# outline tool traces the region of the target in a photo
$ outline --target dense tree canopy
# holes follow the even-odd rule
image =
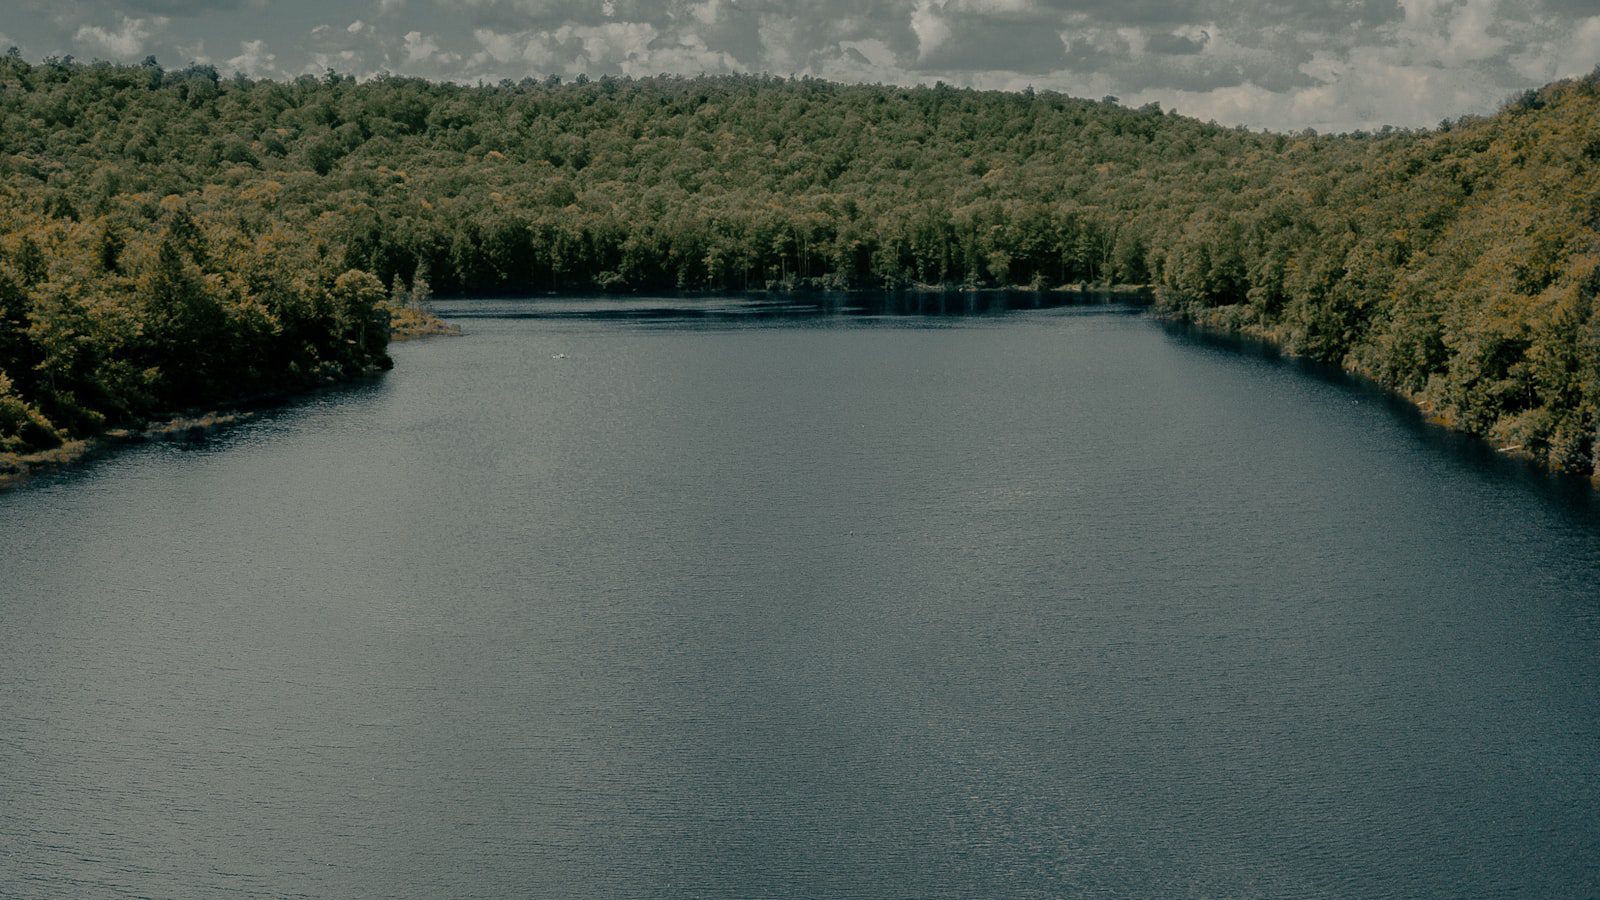
[[[347,375],[384,364],[386,297],[424,279],[439,291],[895,289],[919,285],[1052,287],[1072,283],[1155,284],[1167,310],[1281,341],[1294,351],[1370,374],[1448,421],[1571,470],[1593,472],[1600,391],[1600,241],[1600,79],[1561,82],[1516,99],[1495,116],[1442,124],[1438,130],[1333,136],[1264,134],[1046,92],[984,93],[939,86],[904,89],[755,76],[511,83],[474,88],[386,76],[362,83],[335,75],[282,82],[219,78],[214,69],[0,60],[0,451],[31,448],[166,409]]]

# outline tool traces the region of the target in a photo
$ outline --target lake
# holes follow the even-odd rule
[[[396,369],[381,379],[299,401],[197,442],[144,444],[0,496],[0,894],[7,896],[865,896],[1121,894],[1143,896],[1593,896],[1600,888],[1600,515],[1591,495],[1428,426],[1379,393],[1258,350],[1184,333],[1120,303],[917,297],[866,310],[742,300],[519,300],[440,303],[466,335],[395,346]]]

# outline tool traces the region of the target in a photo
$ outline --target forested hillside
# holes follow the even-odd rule
[[[918,285],[1053,287],[1073,283],[1155,284],[1166,310],[1276,339],[1298,353],[1351,367],[1411,396],[1438,417],[1571,471],[1594,472],[1600,388],[1600,239],[1600,78],[1558,83],[1520,98],[1492,117],[1464,119],[1430,131],[1337,136],[1254,134],[1161,112],[1044,93],[984,93],[940,87],[907,89],[757,77],[506,83],[474,88],[399,78],[304,77],[291,83],[219,78],[214,69],[24,61],[14,54],[0,62],[0,452],[32,448],[174,407],[211,404],[265,387],[311,383],[383,365],[388,302],[424,280],[440,291],[901,289]]]

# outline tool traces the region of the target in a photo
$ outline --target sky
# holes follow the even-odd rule
[[[138,61],[152,54],[168,68],[206,62],[227,73],[282,78],[333,69],[362,78],[385,72],[473,83],[532,77],[759,72],[889,84],[945,83],[992,89],[1051,89],[1096,100],[1109,95],[1134,106],[1152,102],[1203,119],[1255,128],[1332,131],[1434,125],[1444,118],[1490,113],[1511,95],[1559,78],[1585,74],[1600,66],[1600,0],[76,0],[0,0],[0,47],[18,46],[25,56]]]

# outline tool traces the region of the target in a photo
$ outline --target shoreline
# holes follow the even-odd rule
[[[34,477],[58,472],[82,465],[125,446],[155,442],[195,441],[254,418],[271,408],[333,388],[352,384],[381,375],[383,370],[374,369],[344,378],[295,390],[262,392],[237,398],[214,409],[153,418],[134,425],[110,429],[94,436],[68,441],[54,448],[25,454],[0,453],[0,493],[23,486]],[[390,343],[400,343],[435,336],[460,336],[460,328],[425,312],[417,321],[406,323],[391,334]]]
[[[1305,374],[1321,377],[1335,376],[1353,388],[1381,396],[1399,411],[1423,424],[1470,442],[1499,459],[1517,462],[1548,479],[1583,482],[1600,496],[1600,470],[1588,473],[1555,467],[1543,458],[1528,452],[1522,445],[1502,446],[1488,436],[1459,427],[1455,422],[1427,407],[1411,393],[1386,385],[1359,369],[1339,364],[1320,362],[1295,353],[1273,337],[1256,329],[1237,328],[1202,320],[1178,310],[1163,309],[1158,302],[1150,314],[1170,327],[1181,329],[1190,336],[1226,345],[1237,352],[1249,352],[1298,365]]]
[[[947,284],[912,283],[898,288],[829,288],[810,286],[755,288],[734,291],[724,290],[663,289],[609,290],[591,287],[570,289],[460,293],[434,293],[432,299],[436,301],[454,301],[480,299],[509,300],[547,298],[598,299],[631,297],[646,298],[679,298],[690,299],[765,295],[803,297],[828,296],[965,295],[1108,295],[1140,299],[1154,306],[1158,296],[1156,285],[1140,285],[1072,283],[1055,286],[1016,285],[1001,287],[982,287]]]
[[[27,454],[0,454],[0,491],[20,486],[35,476],[55,472],[86,463],[119,447],[157,441],[197,440],[207,435],[255,417],[260,410],[249,408],[247,403],[229,411],[214,411],[194,416],[179,416],[166,420],[153,420],[140,426],[110,429],[100,435],[66,442],[56,448]]]
[[[924,294],[1079,293],[1139,297],[1149,302],[1151,317],[1194,336],[1293,363],[1325,376],[1336,375],[1359,389],[1379,394],[1420,422],[1470,441],[1499,458],[1520,463],[1550,479],[1582,481],[1600,493],[1600,470],[1589,474],[1556,468],[1519,445],[1501,447],[1487,436],[1468,431],[1428,409],[1412,395],[1386,385],[1355,368],[1319,362],[1298,355],[1264,332],[1202,321],[1181,311],[1163,309],[1157,290],[1147,285],[973,288],[919,284],[894,291],[875,289],[833,290],[802,288],[790,291],[762,290],[741,293],[788,295]],[[51,473],[90,461],[121,446],[158,441],[196,440],[253,418],[270,406],[379,374],[374,372],[302,390],[253,395],[211,411],[150,420],[136,426],[113,429],[92,437],[66,442],[56,448],[27,454],[0,454],[0,492],[20,486],[36,475]],[[408,310],[393,326],[390,343],[401,343],[438,336],[460,336],[461,328],[429,312]],[[564,296],[598,299],[602,297],[638,295],[598,292],[541,292],[516,295],[521,297]],[[724,291],[676,292],[675,297],[733,296]]]

